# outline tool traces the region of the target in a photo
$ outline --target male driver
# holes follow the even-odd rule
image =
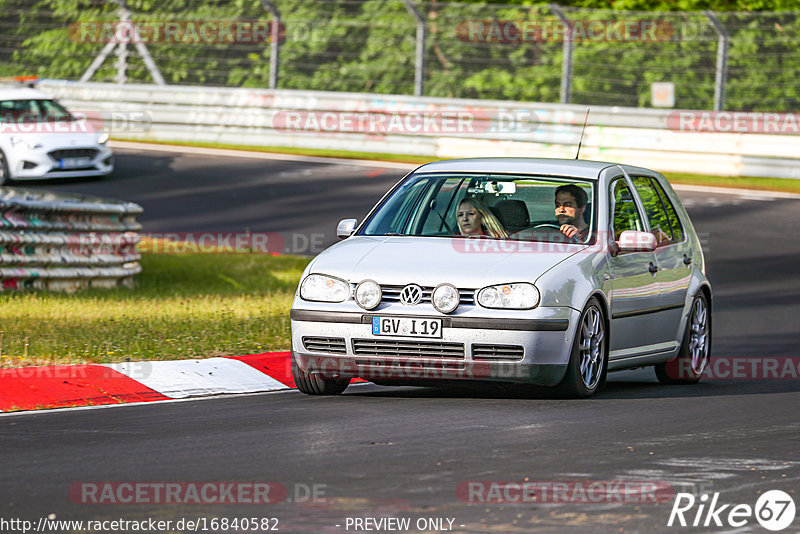
[[[560,186],[555,191],[555,216],[560,226],[560,231],[565,235],[570,238],[574,237],[584,243],[588,235],[588,226],[584,218],[587,200],[587,195],[584,189],[574,184],[569,184]]]

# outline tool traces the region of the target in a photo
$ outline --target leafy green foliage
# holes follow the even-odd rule
[[[572,103],[599,105],[649,106],[652,82],[670,81],[676,85],[676,107],[706,109],[713,105],[718,36],[701,10],[715,9],[730,35],[727,109],[793,111],[800,105],[800,85],[794,80],[800,64],[797,0],[564,0],[560,2],[570,21],[597,22],[610,26],[632,21],[658,23],[659,32],[656,41],[609,37],[574,40]],[[545,1],[536,0],[505,0],[501,2],[417,2],[427,26],[425,94],[430,96],[553,102],[559,101],[564,40],[557,37],[508,39],[489,30],[527,23],[546,26],[560,20]],[[274,0],[285,28],[280,47],[279,88],[402,94],[413,94],[417,22],[401,0]],[[45,78],[78,79],[104,47],[105,42],[88,42],[80,33],[81,23],[118,20],[116,3],[98,0],[0,0],[0,76],[33,74]],[[263,42],[160,41],[146,44],[168,84],[268,87],[271,45]],[[259,0],[128,0],[133,21],[270,21],[272,17]],[[137,51],[129,45],[127,81],[149,83],[153,80]],[[117,56],[113,52],[92,79],[112,82],[117,75]],[[470,33],[474,27],[485,28],[485,33]]]

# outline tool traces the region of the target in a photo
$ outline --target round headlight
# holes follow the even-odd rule
[[[381,302],[382,296],[381,286],[372,280],[364,280],[357,285],[355,289],[355,299],[358,305],[366,310],[370,310],[376,307]]]
[[[335,302],[341,302],[347,299],[350,295],[350,285],[343,280],[325,275],[317,274],[310,274],[302,282],[300,286],[300,296],[305,300],[312,301]]]
[[[538,291],[534,285],[527,283],[513,283],[486,287],[479,291],[477,298],[479,304],[484,307],[489,308],[522,309],[531,309],[538,305],[540,296]]]
[[[458,307],[460,300],[459,290],[451,284],[446,283],[439,285],[433,290],[431,300],[435,309],[442,313],[450,313]]]

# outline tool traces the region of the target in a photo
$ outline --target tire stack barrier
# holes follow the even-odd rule
[[[141,272],[140,255],[136,250],[141,226],[135,219],[143,210],[138,204],[79,195],[64,194],[15,188],[0,187],[0,291],[25,288],[70,291],[93,287],[108,288],[133,285],[137,274]]]

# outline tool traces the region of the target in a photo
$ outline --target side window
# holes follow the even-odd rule
[[[611,184],[612,192],[611,197],[613,203],[611,209],[613,216],[612,222],[613,226],[614,239],[618,240],[621,233],[626,230],[644,231],[644,228],[633,197],[626,183],[621,179],[617,179]]]
[[[658,193],[664,207],[669,221],[672,232],[672,238],[673,242],[678,242],[683,240],[684,234],[681,224],[674,207],[660,183],[656,180],[652,180],[653,183]]]
[[[631,178],[642,201],[650,226],[650,230],[656,238],[658,245],[662,245],[668,243],[673,240],[672,232],[668,215],[652,182],[649,177],[636,176]]]

